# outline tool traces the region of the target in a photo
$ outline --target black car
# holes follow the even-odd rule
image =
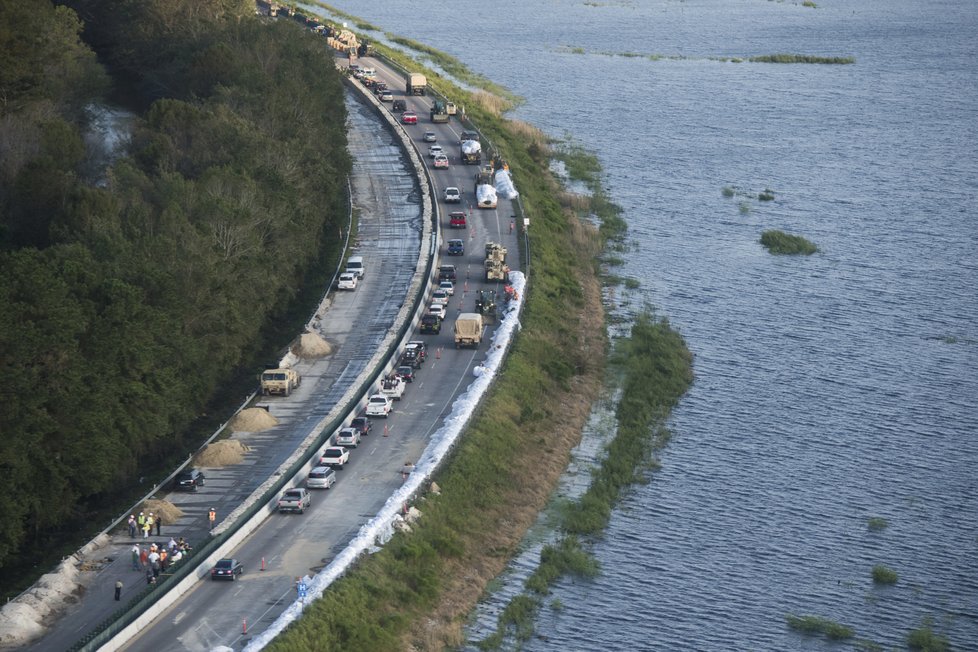
[[[240,561],[232,558],[226,558],[218,561],[211,570],[211,580],[226,579],[235,581],[237,575],[243,574],[243,566]]]
[[[205,476],[199,469],[192,469],[184,471],[177,475],[174,481],[174,489],[188,491],[196,491],[199,486],[205,486]]]
[[[368,434],[372,427],[372,421],[368,418],[364,416],[358,416],[351,421],[349,427],[358,430],[362,436]]]
[[[415,350],[423,363],[426,360],[427,354],[427,346],[425,341],[421,340],[417,340],[413,341],[409,341],[405,348],[406,351]]]
[[[392,112],[402,112],[406,110],[406,100],[394,100],[392,106]]]
[[[420,333],[425,334],[439,334],[441,329],[442,319],[435,315],[431,314],[422,315],[420,326]]]
[[[408,383],[412,383],[414,379],[414,368],[410,366],[399,366],[396,371],[396,373],[403,381]]]

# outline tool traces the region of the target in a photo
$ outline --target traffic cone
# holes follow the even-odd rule
[[[389,429],[388,424],[385,423],[384,428],[384,437],[388,437],[389,433]]]
[[[266,569],[266,561],[264,557],[262,557],[261,561],[261,565],[260,569],[261,571],[265,571]]]
[[[463,290],[463,292],[468,292],[468,286],[467,279],[464,283]]]
[[[243,618],[242,625],[242,634],[246,635],[247,633],[247,620]]]
[[[436,350],[436,359],[440,359],[441,357],[441,355],[442,347],[438,347]]]

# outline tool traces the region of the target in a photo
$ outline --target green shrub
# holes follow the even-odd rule
[[[867,522],[867,526],[870,531],[881,531],[887,528],[889,524],[888,523],[887,519],[880,517],[870,517]]]
[[[778,255],[795,255],[799,254],[810,255],[815,253],[819,250],[815,244],[800,236],[788,234],[778,230],[769,230],[763,232],[759,242],[770,251],[770,253]]]
[[[874,583],[879,584],[890,585],[895,584],[898,580],[898,574],[891,569],[883,565],[875,565],[872,570],[872,576]]]
[[[932,628],[932,623],[931,619],[927,618],[921,627],[910,632],[907,637],[907,646],[912,650],[923,652],[947,652],[950,648],[949,642],[945,636],[935,633]]]
[[[766,189],[757,196],[760,201],[773,201],[775,198],[774,192],[770,189]]]
[[[735,188],[730,186],[726,186],[722,188],[722,193],[723,197],[727,198],[731,198],[735,196],[736,192]]]

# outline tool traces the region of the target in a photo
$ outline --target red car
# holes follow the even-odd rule
[[[450,213],[450,228],[466,228],[467,225],[466,220],[466,215],[464,212],[460,212],[456,211]]]
[[[404,124],[417,124],[418,119],[416,113],[412,112],[406,112],[402,114],[401,121]]]

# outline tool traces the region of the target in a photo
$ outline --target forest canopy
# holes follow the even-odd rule
[[[311,266],[340,253],[337,234],[347,217],[345,109],[341,79],[321,39],[289,22],[262,21],[254,15],[254,3],[238,0],[80,0],[58,7],[47,1],[0,0],[0,203],[0,434],[0,568],[77,528],[96,504],[118,488],[133,486],[143,465],[177,446],[194,447],[184,433],[217,389],[261,342],[263,328],[286,310]],[[108,108],[131,112],[122,149],[108,157],[93,150],[91,131],[95,117]]]

